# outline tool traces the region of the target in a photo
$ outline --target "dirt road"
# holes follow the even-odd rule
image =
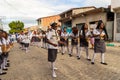
[[[107,66],[105,65],[100,64],[100,54],[98,54],[95,61],[95,65],[91,65],[91,62],[86,60],[85,53],[86,52],[83,52],[80,60],[78,60],[76,59],[76,55],[75,53],[73,57],[69,57],[68,54],[62,55],[59,52],[58,54],[57,61],[56,65],[58,69],[56,72],[57,74],[57,78],[54,78],[54,80],[120,80],[120,48],[116,47],[107,47],[107,51],[105,57],[105,59],[108,64]],[[27,53],[26,53],[18,48],[18,44],[15,44],[13,49],[11,50],[9,58],[10,62],[10,67],[9,67],[6,75],[0,76],[1,79],[4,80],[53,80],[52,75],[51,77],[51,72],[50,67],[47,60],[47,51],[46,49],[30,46],[30,51]],[[90,55],[92,58],[93,51],[94,50],[89,50]]]

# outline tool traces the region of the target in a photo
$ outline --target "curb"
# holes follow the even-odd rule
[[[106,46],[116,47],[120,47],[120,43],[106,43]]]

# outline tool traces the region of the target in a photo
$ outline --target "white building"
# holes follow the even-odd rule
[[[120,0],[111,0],[111,7],[113,12],[115,13],[114,18],[114,41],[120,41]]]

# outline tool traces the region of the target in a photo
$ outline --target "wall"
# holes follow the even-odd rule
[[[114,8],[120,7],[120,0],[111,0],[111,7]]]
[[[115,25],[116,27],[113,28],[115,29],[115,41],[120,41],[120,13],[117,13],[117,15],[115,15],[116,18],[115,19],[116,19],[116,24]],[[118,15],[119,14],[119,15]]]
[[[59,24],[61,23],[57,21],[61,18],[60,17],[58,14],[57,16],[53,16],[45,17],[41,18],[41,24],[38,26],[40,27],[44,30],[47,30],[48,26],[51,26],[49,25],[53,22],[57,22]],[[39,19],[39,21],[40,21],[40,20]]]
[[[85,16],[87,17],[83,16],[85,17],[80,16],[82,17],[78,17],[72,20],[72,24],[74,24],[71,26],[76,26],[76,24],[83,23],[87,23],[89,27],[89,22],[96,21],[101,20],[99,19],[103,20],[104,23],[106,23],[106,19],[107,21],[106,16],[108,14],[104,13],[98,13],[94,14],[90,13],[92,14]]]
[[[117,19],[119,19],[116,14],[115,12],[114,23],[114,41],[120,41],[120,33],[117,32],[117,27],[118,27],[117,23]],[[117,12],[117,14],[118,14],[118,13]],[[119,12],[119,14],[120,14],[120,13]],[[120,27],[120,26],[119,25],[119,27]]]
[[[120,0],[111,0],[111,4],[112,10],[115,14],[114,17],[114,41],[120,41],[120,33],[117,33],[117,26],[118,28],[117,23],[117,18],[116,14],[120,13]],[[113,11],[113,9],[114,9],[114,10]]]
[[[74,24],[71,26],[76,26],[76,24],[83,23],[87,23],[90,29],[90,27],[96,28],[97,25],[92,25],[94,24],[90,25],[89,22],[91,22],[101,20],[103,21],[105,25],[108,32],[109,38],[109,39],[113,40],[113,21],[107,21],[107,13],[101,12],[102,13],[91,14],[93,13],[90,14],[85,17],[86,16],[82,17],[84,16],[78,17],[72,20],[72,24]],[[118,33],[116,36],[118,39],[118,35],[117,37]],[[111,32],[110,33],[110,31],[111,31]],[[120,37],[119,38],[120,40]]]

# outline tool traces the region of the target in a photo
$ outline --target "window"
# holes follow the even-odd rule
[[[41,25],[41,19],[38,20],[38,25]]]
[[[120,18],[118,18],[117,21],[117,33],[120,33]]]
[[[95,29],[97,26],[98,21],[91,21],[93,22],[89,22],[89,28],[91,28]]]
[[[120,13],[117,13],[116,17],[117,19],[117,33],[120,33]]]
[[[114,21],[114,13],[110,12],[108,13],[107,14],[107,21]]]
[[[76,26],[78,29],[80,31],[82,27],[85,23],[78,23],[80,24],[76,24]]]
[[[116,16],[118,18],[120,18],[120,13],[117,13]]]

